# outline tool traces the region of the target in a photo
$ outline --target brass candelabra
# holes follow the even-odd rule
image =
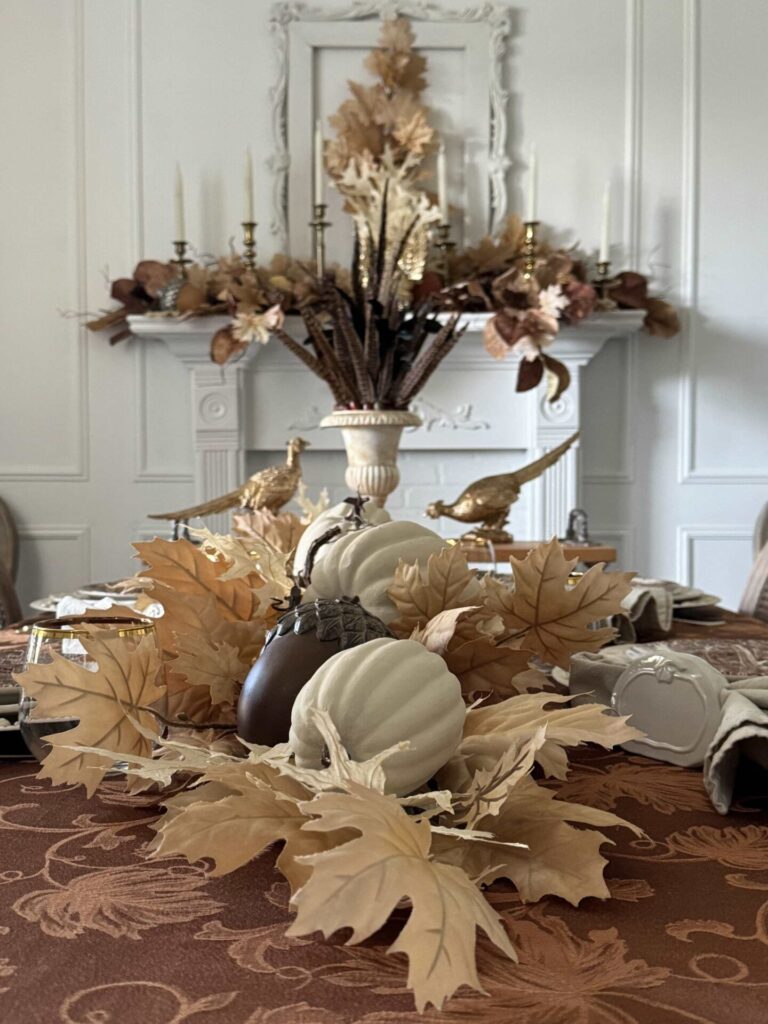
[[[184,277],[186,274],[186,266],[192,263],[192,260],[186,257],[186,252],[190,243],[184,240],[177,240],[172,243],[177,257],[170,262],[178,266],[180,272]]]
[[[325,276],[325,231],[331,224],[325,220],[327,205],[323,203],[315,203],[313,206],[313,218],[310,222],[310,226],[313,234],[313,247],[316,265],[316,271],[319,278]]]
[[[252,221],[242,222],[243,234],[243,261],[248,269],[252,271],[256,271],[256,244],[255,231],[258,223]]]
[[[526,280],[530,280],[533,276],[535,272],[537,255],[537,229],[540,222],[536,220],[524,222],[524,234],[522,254],[523,264],[523,275]]]
[[[446,222],[438,225],[436,246],[440,252],[440,268],[445,285],[449,285],[451,282],[450,260],[456,243],[450,239],[450,224]]]
[[[605,300],[608,296],[608,291],[610,283],[610,260],[599,260],[597,263],[597,275],[593,282],[600,298]]]

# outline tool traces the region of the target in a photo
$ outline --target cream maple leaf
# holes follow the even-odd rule
[[[499,878],[508,878],[513,882],[525,902],[536,901],[546,895],[557,895],[576,906],[585,897],[609,898],[610,893],[603,877],[606,860],[600,853],[600,846],[610,842],[603,833],[589,829],[575,829],[568,822],[605,827],[622,826],[641,836],[643,832],[630,823],[608,812],[558,799],[551,791],[538,785],[528,776],[524,776],[510,789],[502,806],[495,808],[492,823],[495,836],[502,839],[508,836],[526,845],[527,849],[479,840],[472,843],[462,843],[453,837],[437,835],[433,842],[434,856],[442,862],[462,867],[467,874],[488,883]]]
[[[570,695],[546,693],[535,693],[515,696],[496,704],[472,709],[466,715],[463,738],[458,750],[444,771],[450,789],[462,788],[470,775],[479,769],[488,770],[511,744],[524,740],[541,727],[546,727],[546,737],[536,750],[536,759],[547,775],[561,779],[566,779],[568,762],[565,749],[585,743],[595,743],[607,749],[643,736],[641,732],[628,724],[627,718],[618,716],[601,704],[585,704],[567,708],[547,709],[547,705],[568,703]]]
[[[631,590],[632,573],[604,572],[602,565],[595,565],[584,574],[575,586],[568,586],[568,579],[577,559],[567,559],[559,542],[554,539],[533,549],[522,562],[513,558],[511,562],[515,580],[514,590],[510,590],[504,598],[499,588],[493,591],[498,601],[494,606],[512,632],[524,637],[524,644],[549,662],[567,668],[572,652],[597,650],[616,634],[611,627],[590,629],[596,621],[620,613],[622,600]]]
[[[301,861],[312,865],[312,875],[291,900],[298,913],[287,934],[304,935],[320,930],[326,937],[341,928],[352,928],[350,943],[360,943],[380,929],[402,898],[408,898],[413,909],[389,953],[403,952],[409,959],[408,983],[420,1012],[430,1003],[438,1007],[462,984],[481,990],[475,959],[476,927],[480,927],[494,944],[512,959],[517,957],[497,915],[464,871],[452,865],[436,863],[429,858],[433,835],[428,822],[411,818],[395,799],[352,783],[348,793],[322,793],[299,808],[312,819],[305,827],[313,831],[333,832],[352,829],[360,834],[329,851],[302,856]]]
[[[158,681],[161,664],[153,636],[143,636],[139,642],[112,634],[99,636],[96,626],[92,634],[81,638],[89,660],[99,666],[95,672],[54,652],[51,661],[29,666],[14,678],[37,702],[33,714],[35,718],[71,718],[79,722],[73,729],[45,738],[51,749],[43,761],[39,778],[49,778],[55,784],[83,784],[89,796],[94,792],[105,773],[122,754],[150,755],[152,748],[151,736],[158,736],[158,723],[148,706],[165,696],[165,686]],[[79,748],[107,748],[113,756],[108,757]]]

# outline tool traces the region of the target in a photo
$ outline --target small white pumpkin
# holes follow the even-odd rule
[[[299,767],[322,768],[325,741],[310,714],[311,709],[320,708],[328,712],[351,759],[362,762],[402,741],[408,741],[410,748],[396,752],[382,764],[387,780],[387,792],[404,795],[415,791],[430,779],[451,757],[461,741],[466,711],[459,681],[448,669],[443,659],[415,641],[380,638],[335,654],[317,670],[300,691],[293,705],[289,744]]]
[[[428,528],[409,521],[392,521],[345,534],[329,547],[327,553],[313,568],[310,585],[305,593],[304,600],[310,601],[316,598],[358,597],[366,610],[387,624],[397,618],[397,610],[387,593],[400,560],[410,563],[418,561],[424,566],[430,555],[439,552],[445,545],[444,539]]]
[[[327,509],[311,522],[300,538],[296,548],[293,565],[293,571],[296,576],[304,570],[310,547],[312,543],[333,527],[340,525],[345,528],[353,529],[353,524],[346,519],[352,509],[348,502],[343,502]],[[390,513],[368,501],[363,506],[361,516],[367,524],[376,525],[391,521]],[[316,551],[315,564],[326,554],[330,544],[325,544]]]

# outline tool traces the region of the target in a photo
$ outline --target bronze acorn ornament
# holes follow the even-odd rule
[[[267,636],[261,653],[248,674],[238,701],[238,735],[248,742],[272,746],[288,740],[293,704],[299,692],[318,668],[334,654],[374,639],[393,636],[384,623],[366,611],[356,598],[341,597],[334,599],[319,599],[299,605],[285,613]]]

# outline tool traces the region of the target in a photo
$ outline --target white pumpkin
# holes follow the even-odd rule
[[[430,779],[451,757],[461,741],[466,711],[459,681],[448,669],[443,659],[415,641],[380,638],[337,653],[321,666],[299,692],[293,706],[289,743],[299,767],[322,768],[325,742],[310,714],[311,709],[320,708],[328,712],[351,759],[355,761],[364,761],[402,741],[408,741],[411,748],[394,753],[383,765],[387,780],[386,791],[402,796],[415,791]]]
[[[330,529],[339,525],[346,529],[353,529],[353,524],[345,518],[350,514],[351,506],[345,501],[323,511],[316,519],[312,521],[302,535],[296,547],[293,565],[293,571],[296,576],[304,570],[310,547],[312,543]],[[377,525],[391,521],[390,513],[368,501],[363,506],[361,515],[365,522],[372,525]],[[317,550],[315,557],[316,564],[325,554],[331,544],[325,544]]]
[[[397,611],[387,593],[400,560],[410,563],[417,561],[424,565],[431,554],[439,552],[445,545],[445,540],[433,531],[416,523],[404,521],[392,521],[345,534],[332,544],[320,562],[315,564],[311,576],[311,582],[303,597],[306,602],[317,598],[358,597],[366,610],[387,624],[397,618]]]

